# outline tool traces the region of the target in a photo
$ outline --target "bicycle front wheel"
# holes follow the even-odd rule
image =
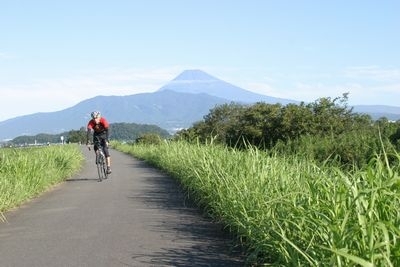
[[[104,160],[103,165],[103,169],[104,179],[107,179],[108,177],[107,168],[107,166]]]
[[[104,179],[106,178],[106,172],[104,168],[105,164],[104,159],[105,158],[100,155],[99,154],[98,159],[96,162],[97,162],[97,166],[98,178],[100,182]]]

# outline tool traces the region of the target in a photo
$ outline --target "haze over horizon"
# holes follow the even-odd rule
[[[0,121],[28,114],[62,110],[97,95],[128,95],[156,91],[187,69],[199,69],[219,79],[253,92],[274,97],[304,101],[313,101],[321,97],[338,97],[349,91],[349,105],[381,105],[400,106],[400,37],[398,33],[400,1],[390,0],[378,2],[369,0],[323,2],[310,0],[302,1],[214,1],[161,1],[157,0],[141,1],[59,1],[41,0],[35,1],[21,0],[17,1],[3,1],[0,10],[0,104],[2,108]]]

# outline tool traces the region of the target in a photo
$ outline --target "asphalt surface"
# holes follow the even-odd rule
[[[113,172],[110,178],[98,183],[93,153],[82,147],[86,160],[83,170],[77,175],[58,185],[50,191],[18,208],[5,214],[8,222],[0,222],[0,266],[5,267],[90,266],[96,267],[129,266],[224,266],[228,267],[244,266],[244,260],[240,252],[232,248],[232,242],[220,226],[212,222],[187,200],[176,181],[142,161],[117,151],[111,150]]]

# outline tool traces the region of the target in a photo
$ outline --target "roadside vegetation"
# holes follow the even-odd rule
[[[80,168],[83,160],[83,156],[80,149],[77,145],[58,145],[56,146],[28,147],[26,148],[6,148],[0,149],[0,213],[1,219],[5,220],[1,213],[12,208],[16,207],[76,173]]]
[[[180,181],[189,198],[195,202],[212,218],[226,227],[246,253],[249,265],[282,266],[400,266],[400,121],[392,122],[384,118],[374,121],[367,115],[354,113],[347,105],[347,94],[337,98],[322,98],[310,104],[288,105],[257,103],[253,105],[227,104],[215,107],[200,121],[172,136],[162,136],[159,132],[149,131],[130,133],[131,125],[119,124],[122,139],[114,138],[111,144],[114,148],[142,159],[167,172]],[[15,149],[6,148],[0,149],[0,212],[15,207],[75,173],[79,170],[83,157],[78,146],[74,145],[34,147]],[[72,141],[81,142],[85,134],[83,129],[67,136]]]
[[[400,266],[400,210],[400,187],[399,166],[391,166],[377,155],[364,168],[345,171],[336,167],[320,166],[299,155],[283,156],[276,154],[269,154],[256,148],[241,151],[215,145],[190,144],[182,141],[176,142],[168,141],[157,145],[145,144],[130,145],[124,144],[115,144],[117,149],[141,158],[166,171],[180,181],[190,197],[214,219],[224,224],[248,252],[248,264],[267,263],[283,266]]]
[[[130,144],[114,143],[115,148],[140,158],[167,172],[180,181],[188,196],[215,220],[224,224],[246,251],[249,265],[298,266],[400,266],[400,157],[399,153],[400,123],[381,119],[373,122],[367,115],[353,113],[346,105],[347,94],[340,98],[324,98],[310,104],[281,106],[260,103],[250,106],[245,106],[234,103],[217,107],[192,127],[176,134],[173,139],[142,138],[135,143]]]

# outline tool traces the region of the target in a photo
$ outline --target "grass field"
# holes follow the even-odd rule
[[[400,187],[399,166],[390,166],[378,156],[365,168],[346,172],[337,167],[319,166],[295,155],[290,157],[270,156],[256,149],[239,151],[217,146],[192,145],[182,142],[166,142],[159,145],[141,145],[115,144],[116,149],[128,153],[145,160],[169,173],[181,182],[190,197],[217,221],[222,223],[236,236],[238,241],[248,251],[248,262],[276,266],[400,266]]]
[[[18,148],[14,149],[8,148],[0,149],[0,213],[17,206],[45,191],[52,186],[64,180],[74,174],[80,169],[83,157],[79,148],[77,145],[59,145],[55,146],[41,147]]]

